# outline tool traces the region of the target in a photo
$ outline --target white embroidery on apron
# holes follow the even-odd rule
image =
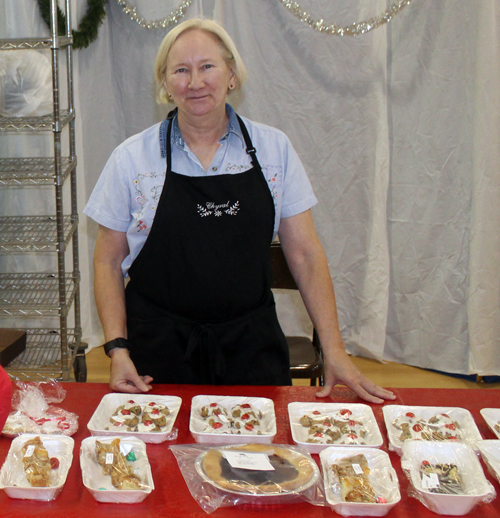
[[[238,200],[230,206],[230,201],[223,204],[218,204],[218,205],[213,202],[207,202],[205,207],[199,204],[197,206],[197,211],[201,217],[205,217],[209,216],[213,214],[216,217],[221,217],[224,213],[228,215],[233,216],[237,214],[240,208]]]

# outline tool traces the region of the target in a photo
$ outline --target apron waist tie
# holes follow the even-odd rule
[[[190,361],[195,350],[200,346],[200,357],[202,364],[201,366],[204,371],[208,369],[209,384],[215,384],[217,377],[223,377],[226,372],[226,368],[225,359],[217,340],[213,329],[210,324],[198,324],[193,330],[190,335],[184,357],[185,363]]]

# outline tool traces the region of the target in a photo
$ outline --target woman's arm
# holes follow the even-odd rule
[[[354,364],[346,353],[338,322],[334,290],[325,254],[317,236],[310,210],[294,216],[281,219],[279,230],[280,241],[291,272],[298,286],[308,312],[320,339],[325,363],[325,387],[316,394],[321,398],[329,395],[337,383],[342,383],[349,387],[360,397],[372,403],[381,403],[385,399],[396,399],[393,393],[376,385],[365,377]]]
[[[113,230],[100,225],[97,236],[94,257],[94,293],[98,313],[103,329],[105,340],[107,342],[120,337],[127,338],[127,326],[124,281],[121,268],[121,264],[129,252],[126,233]],[[115,391],[134,393],[146,392],[152,389],[149,383],[153,380],[148,376],[142,378],[138,375],[134,365],[130,359],[127,350],[117,348],[110,351],[111,361],[110,388]]]

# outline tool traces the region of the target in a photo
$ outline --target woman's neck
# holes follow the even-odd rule
[[[207,171],[220,145],[219,141],[226,132],[228,124],[228,117],[224,109],[224,113],[201,117],[191,117],[179,112],[178,123],[179,129],[184,140],[189,148],[196,156],[205,170]]]
[[[201,146],[209,146],[217,144],[222,136],[226,133],[228,124],[228,117],[225,110],[221,113],[211,114],[203,117],[191,116],[179,112],[178,119],[178,126],[182,136],[185,141],[190,148]]]

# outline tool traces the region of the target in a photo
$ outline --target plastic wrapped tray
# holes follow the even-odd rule
[[[455,442],[438,442],[410,440],[403,443],[401,465],[411,483],[409,487],[409,495],[418,499],[429,509],[437,514],[452,515],[458,516],[466,514],[475,506],[480,503],[488,503],[494,499],[495,491],[492,485],[487,480],[477,456],[472,447],[465,443]],[[432,473],[428,475],[422,472],[425,465],[433,469],[440,466],[455,467],[461,483],[455,485],[453,476],[440,477]]]
[[[491,474],[500,482],[500,440],[483,440],[476,443],[482,457]]]
[[[500,438],[500,408],[483,408],[480,412],[486,422],[491,430],[496,435],[499,440]]]
[[[342,447],[362,447],[377,448],[383,445],[383,439],[379,428],[372,410],[370,406],[363,404],[329,403],[313,403],[293,402],[288,404],[288,409],[292,438],[295,443],[310,453],[316,454],[329,446]],[[350,444],[342,444],[338,443],[330,444],[322,444],[307,442],[309,434],[309,427],[300,424],[300,419],[305,415],[313,417],[315,411],[317,416],[335,416],[344,411],[345,416],[362,423],[362,428],[366,430],[364,438],[353,439],[357,442]],[[345,412],[351,412],[351,415]]]
[[[248,503],[264,505],[286,503],[295,500],[320,481],[320,472],[316,462],[307,454],[294,446],[256,443],[236,445],[212,447],[200,454],[195,461],[195,470],[205,483],[209,484],[226,494],[227,498],[244,503]],[[268,458],[275,457],[282,457],[275,466],[282,466],[285,471],[289,469],[297,471],[295,480],[289,481],[287,479],[275,481],[274,475],[281,476],[279,471],[254,468],[250,470],[235,470],[241,474],[242,472],[250,473],[249,480],[239,481],[238,476],[231,475],[227,479],[227,484],[207,473],[207,466],[217,464],[217,458],[225,457],[228,452],[244,455],[245,460],[254,455],[262,455]],[[243,474],[244,479],[247,474]]]
[[[267,443],[271,443],[276,435],[276,419],[273,400],[272,399],[252,397],[224,396],[198,395],[192,398],[190,421],[189,429],[196,442],[210,444],[235,444],[244,442]],[[238,405],[249,405],[256,410],[260,411],[262,415],[259,428],[261,433],[251,432],[242,427],[239,434],[235,428],[232,433],[221,425],[220,431],[205,431],[209,420],[201,417],[201,409],[204,407],[213,409],[212,405],[216,405],[225,409],[230,416],[232,409]]]
[[[169,439],[171,433],[182,402],[181,398],[176,396],[136,394],[111,393],[105,395],[102,399],[88,423],[87,427],[91,434],[97,436],[124,436],[135,437],[147,443],[161,443]],[[161,432],[134,432],[128,431],[126,426],[121,427],[122,431],[118,427],[114,427],[110,420],[117,408],[129,402],[133,401],[142,406],[155,403],[167,406],[170,412],[166,420],[166,425]]]
[[[10,498],[49,501],[55,499],[62,489],[66,480],[69,469],[72,463],[73,455],[74,441],[71,437],[60,435],[42,435],[24,434],[13,439],[6,459],[0,471],[0,485]],[[56,457],[59,461],[59,467],[51,471],[51,487],[32,487],[26,477],[24,473],[22,448],[27,441],[38,436],[47,450],[50,458]]]
[[[129,504],[141,502],[153,491],[154,485],[145,443],[138,438],[125,436],[101,437],[93,436],[82,440],[80,452],[80,463],[84,485],[98,502],[111,503],[124,503]],[[120,451],[125,454],[133,450],[136,461],[130,461],[134,474],[141,479],[144,488],[137,490],[119,490],[112,485],[110,476],[103,474],[102,467],[97,463],[95,449],[97,440],[104,443],[109,443],[116,438],[120,438]]]
[[[385,516],[401,499],[399,484],[396,473],[391,464],[388,454],[378,449],[360,447],[355,449],[346,447],[329,447],[321,451],[320,457],[324,480],[326,498],[331,507],[339,514],[343,516]],[[330,467],[341,459],[351,458],[361,454],[366,458],[370,472],[368,479],[376,497],[379,501],[375,503],[363,502],[349,502],[343,501],[339,490],[340,486],[338,479]]]
[[[413,414],[417,419],[420,418],[426,421],[439,414],[445,414],[458,423],[459,427],[458,431],[460,435],[459,442],[465,442],[474,447],[475,442],[482,439],[481,435],[471,414],[468,410],[456,407],[409,406],[399,405],[384,405],[383,410],[384,420],[386,425],[389,441],[389,450],[395,451],[401,456],[402,450],[402,446],[404,442],[400,438],[402,431],[394,426],[395,420],[409,414]],[[454,442],[449,440],[436,442]]]

